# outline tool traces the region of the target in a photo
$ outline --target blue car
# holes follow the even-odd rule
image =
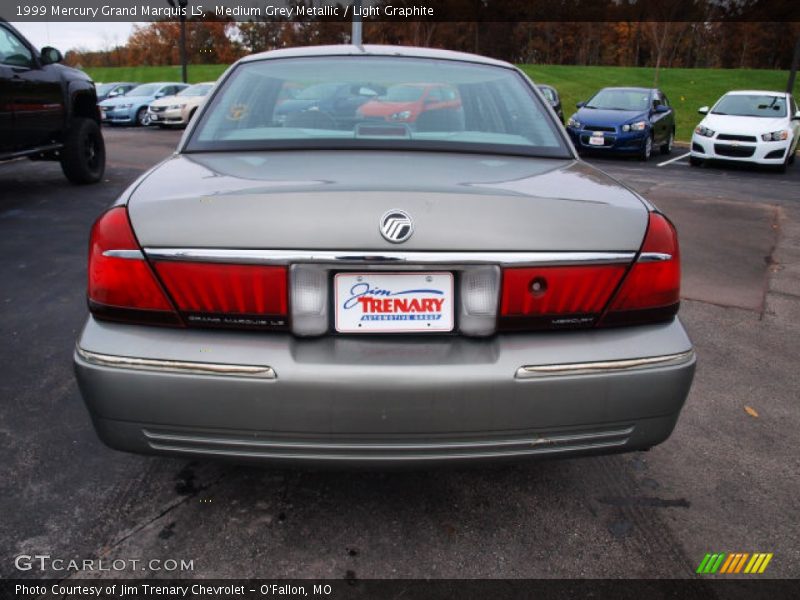
[[[609,87],[599,91],[590,100],[577,104],[578,111],[567,120],[567,130],[579,153],[615,153],[635,155],[644,161],[649,159],[655,147],[659,147],[662,154],[669,154],[672,150],[675,132],[675,113],[664,93],[660,89],[624,87]]]
[[[164,97],[174,95],[188,86],[182,83],[174,82],[158,82],[139,85],[122,96],[106,99],[98,104],[101,111],[101,118],[103,123],[120,124],[149,125],[148,108],[149,104],[155,100]]]

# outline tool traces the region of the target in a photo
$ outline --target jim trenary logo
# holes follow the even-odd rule
[[[707,553],[696,570],[697,574],[760,574],[764,573],[768,565],[773,557],[773,553]]]

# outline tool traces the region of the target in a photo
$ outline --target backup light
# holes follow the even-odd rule
[[[494,333],[496,326],[500,272],[499,267],[487,265],[469,268],[462,272],[460,286],[461,307],[460,322],[460,331],[466,335],[485,336]]]
[[[292,267],[290,273],[290,285],[291,295],[290,300],[292,329],[293,333],[299,336],[313,336],[325,334],[328,329],[328,297],[327,270],[314,265],[305,265],[299,264]]]

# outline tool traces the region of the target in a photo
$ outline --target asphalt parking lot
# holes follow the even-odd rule
[[[800,577],[800,502],[798,436],[800,425],[800,163],[783,174],[747,169],[689,167],[685,160],[658,167],[659,156],[646,165],[634,161],[599,159],[592,162],[640,192],[670,215],[680,231],[684,267],[682,317],[700,356],[694,385],[673,437],[649,452],[470,469],[386,472],[294,471],[123,454],[104,447],[95,436],[71,373],[73,344],[86,314],[84,295],[87,236],[92,221],[132,179],[172,151],[180,132],[105,128],[109,162],[104,184],[79,188],[66,183],[57,164],[20,161],[0,165],[0,240],[2,295],[0,409],[0,577],[42,576],[14,569],[17,554],[48,554],[58,558],[194,559],[194,572],[117,574],[135,576],[395,578],[598,577],[690,577],[706,552],[774,552],[765,577]]]

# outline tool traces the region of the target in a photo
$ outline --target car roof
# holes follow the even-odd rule
[[[158,82],[144,82],[137,85],[156,85],[160,86],[173,85],[188,85],[190,84],[185,84],[181,82],[169,81],[162,81]]]
[[[755,94],[766,95],[770,95],[786,97],[789,94],[786,92],[773,91],[763,90],[732,90],[725,93],[724,95],[751,95]]]
[[[447,50],[406,46],[374,45],[369,44],[361,46],[341,44],[342,45],[329,45],[298,47],[273,50],[255,54],[243,58],[238,62],[250,62],[268,59],[282,58],[344,56],[395,56],[417,58],[437,59],[470,62],[509,68],[515,68],[510,63],[474,54]]]
[[[631,86],[624,86],[622,87],[606,87],[601,90],[613,90],[628,91],[649,92],[656,91],[658,88],[650,88]]]

